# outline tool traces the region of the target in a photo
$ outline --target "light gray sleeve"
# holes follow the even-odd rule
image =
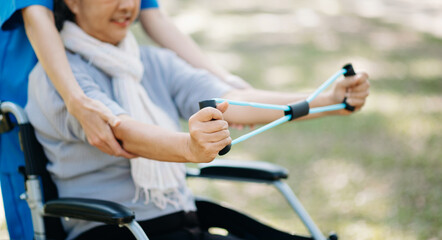
[[[117,103],[112,99],[109,92],[104,92],[103,87],[106,87],[103,85],[108,85],[108,88],[111,89],[110,82],[105,83],[103,82],[98,83],[94,81],[94,77],[98,77],[97,75],[91,74],[86,74],[84,71],[80,72],[74,70],[76,68],[73,68],[74,75],[77,81],[81,88],[84,92],[89,98],[97,100],[105,105],[113,114],[117,116],[123,114],[127,114],[127,112]]]
[[[32,124],[38,133],[48,139],[68,141],[82,141],[87,142],[86,136],[79,122],[69,113],[63,100],[54,87],[39,63],[31,73],[29,77],[28,96],[28,102],[26,108],[27,113]],[[109,98],[93,80],[91,75],[86,74],[79,69],[70,61],[75,76],[80,86],[87,96],[101,102],[111,110],[117,116],[126,112],[116,103]]]
[[[67,56],[71,66],[73,74],[77,81],[79,85],[84,92],[89,98],[94,99],[102,103],[115,115],[128,114],[118,103],[113,100],[112,95],[113,97],[112,91],[111,78],[104,74],[92,65],[88,63],[78,55],[67,52]]]
[[[175,104],[182,118],[187,119],[199,110],[198,102],[204,100],[220,97],[233,89],[229,86],[217,78],[217,77],[205,70],[194,68],[171,51],[163,49],[155,49],[149,48],[149,51],[158,51],[154,55],[158,56],[157,62],[158,60],[160,62],[165,82]]]

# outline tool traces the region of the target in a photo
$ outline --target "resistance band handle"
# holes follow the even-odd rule
[[[302,100],[304,101],[297,102],[293,104],[289,105],[288,105],[290,109],[284,112],[286,116],[291,114],[291,118],[288,120],[291,121],[301,117],[309,114],[310,106],[309,108],[309,104],[306,100]]]
[[[207,107],[211,107],[216,108],[216,101],[214,100],[203,100],[205,101],[200,101],[199,104],[200,109],[206,108]],[[229,144],[220,151],[219,150],[219,155],[221,156],[226,154],[230,151],[231,147],[231,144]]]
[[[344,70],[345,68],[346,72],[344,75],[346,77],[355,76],[356,74],[351,63],[344,65],[343,68]],[[345,97],[343,101],[343,102],[345,105],[345,109],[349,111],[354,111],[355,109],[355,107],[348,104],[347,101],[347,97]]]

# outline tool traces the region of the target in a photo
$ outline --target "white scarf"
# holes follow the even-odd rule
[[[107,43],[102,42],[85,33],[82,29],[72,22],[66,21],[61,32],[62,39],[66,48],[80,55],[100,70],[112,77],[112,88],[117,101],[134,119],[145,123],[157,125],[169,129],[178,130],[176,124],[158,107],[151,101],[144,88],[140,83],[142,77],[144,73],[144,68],[140,59],[140,54],[138,45],[132,33],[128,31],[127,35],[117,46]],[[139,157],[130,160],[132,177],[136,187],[136,191],[134,201],[139,200],[140,192],[144,192],[147,205],[151,200],[159,209],[164,209],[168,203],[178,208],[181,205],[185,210],[184,195],[177,189],[185,183],[185,165],[182,163],[163,162]]]

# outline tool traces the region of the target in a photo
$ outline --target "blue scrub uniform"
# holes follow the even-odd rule
[[[35,54],[26,35],[20,10],[31,5],[41,5],[53,10],[53,0],[1,0],[0,6],[0,101],[11,101],[17,103],[23,107],[26,105],[27,99],[28,75],[37,62]],[[0,135],[0,171],[1,187],[5,212],[9,234],[11,239],[33,239],[33,233],[32,222],[29,208],[26,202],[19,198],[20,194],[25,193],[23,176],[18,173],[18,166],[24,166],[24,158],[23,153],[20,149],[18,137],[18,129],[8,133]],[[158,4],[156,0],[141,0],[141,9],[157,8]]]

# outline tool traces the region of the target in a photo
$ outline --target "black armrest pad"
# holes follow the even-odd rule
[[[121,224],[130,223],[135,217],[134,212],[126,207],[114,202],[93,199],[73,198],[59,198],[61,199],[52,200],[45,203],[44,210],[45,215],[57,217],[67,217],[91,221],[95,221],[110,224]]]
[[[288,170],[280,166],[266,162],[250,161],[224,160],[216,160],[211,163],[207,164],[201,164],[199,177],[229,177],[250,179],[257,180],[265,180],[272,181],[276,180],[285,179],[288,177]]]

